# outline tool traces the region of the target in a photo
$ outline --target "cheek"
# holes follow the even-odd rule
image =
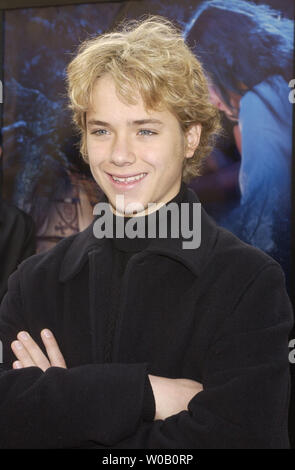
[[[92,140],[88,138],[87,137],[86,142],[87,151],[89,158],[90,158],[94,156],[95,154],[95,146]]]
[[[154,141],[149,144],[147,142],[144,147],[138,149],[137,154],[140,155],[142,160],[144,160],[153,166],[158,169],[165,168],[176,156],[179,152],[179,142],[174,135],[166,135],[159,139]]]
[[[87,143],[87,152],[89,160],[90,165],[98,166],[97,165],[104,159],[105,151],[104,146],[88,138]]]
[[[171,173],[175,171],[179,171],[179,168],[181,168],[184,157],[183,143],[181,139],[175,138],[175,136],[170,136],[170,139],[168,139],[163,143],[156,145],[149,149],[145,148],[145,150],[141,155],[143,160],[149,165],[154,168],[155,171],[166,174]]]
[[[139,162],[141,161],[143,162],[148,166],[154,168],[158,166],[161,159],[160,160],[161,152],[161,146],[158,144],[154,142],[155,143],[150,143],[146,142],[144,145],[141,143],[134,146],[133,151],[134,149],[134,154],[136,155]]]
[[[167,167],[167,162],[164,154],[160,151],[155,151],[155,149],[150,151],[145,151],[145,152],[141,154],[141,158],[140,158],[145,164],[146,168],[148,168],[153,172],[160,173],[164,172],[166,165]]]

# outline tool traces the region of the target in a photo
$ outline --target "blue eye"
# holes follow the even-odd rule
[[[145,134],[141,134],[144,135],[149,136],[157,134],[154,132],[146,129],[142,129],[139,131],[141,133],[142,132]]]
[[[105,129],[99,129],[97,130],[92,132],[92,134],[100,136],[101,135],[105,135],[105,131],[106,132],[108,131]]]

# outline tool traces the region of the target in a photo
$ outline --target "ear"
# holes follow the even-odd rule
[[[186,132],[185,136],[186,142],[185,158],[191,158],[194,154],[195,151],[199,144],[201,135],[201,130],[202,126],[199,124],[194,124],[190,126],[190,127]]]

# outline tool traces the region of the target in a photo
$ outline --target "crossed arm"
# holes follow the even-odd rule
[[[163,448],[167,449],[186,448],[288,448],[287,423],[289,391],[288,337],[293,325],[293,313],[289,299],[286,293],[283,274],[276,264],[268,263],[249,281],[232,312],[228,315],[216,333],[216,338],[207,351],[202,373],[203,390],[201,394],[195,389],[182,406],[180,401],[188,391],[192,381],[184,379],[171,379],[149,375],[151,390],[154,394],[156,413],[148,406],[150,394],[146,394],[147,363],[88,364],[67,369],[53,337],[46,338],[44,329],[41,334],[45,349],[37,337],[26,340],[21,338],[20,331],[31,331],[24,316],[18,271],[11,276],[9,289],[1,304],[0,311],[0,336],[3,340],[4,363],[0,370],[0,447],[5,448],[79,448],[83,446],[98,448]],[[13,352],[17,358],[14,363]],[[23,348],[17,349],[17,344]]]
[[[149,379],[152,387],[155,400],[155,406],[156,410],[154,420],[163,419],[187,409],[188,404],[195,395],[203,390],[203,386],[199,382],[188,379],[172,379],[149,374]],[[17,334],[17,339],[11,343],[11,348],[17,359],[13,364],[13,369],[18,369],[35,366],[39,367],[44,372],[51,367],[56,367],[67,368],[64,358],[61,352],[52,332],[46,328],[41,331],[41,337],[45,347],[48,358],[42,351],[27,331],[22,331]]]

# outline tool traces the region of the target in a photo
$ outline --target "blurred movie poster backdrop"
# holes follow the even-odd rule
[[[222,116],[224,131],[211,155],[204,161],[202,175],[188,184],[197,192],[204,207],[215,220],[243,240],[267,252],[281,264],[289,281],[290,265],[291,177],[292,143],[292,105],[289,100],[289,83],[292,77],[294,3],[288,0],[245,1],[241,0],[148,0],[138,2],[83,4],[71,6],[19,9],[7,11],[5,17],[4,83],[4,197],[33,217],[37,226],[38,251],[47,250],[63,238],[84,229],[92,220],[92,209],[101,196],[101,191],[92,178],[87,166],[80,157],[67,103],[65,84],[65,69],[80,41],[110,29],[124,18],[137,18],[147,13],[163,15],[179,23],[187,41],[203,64],[208,78],[211,99],[219,108]]]

